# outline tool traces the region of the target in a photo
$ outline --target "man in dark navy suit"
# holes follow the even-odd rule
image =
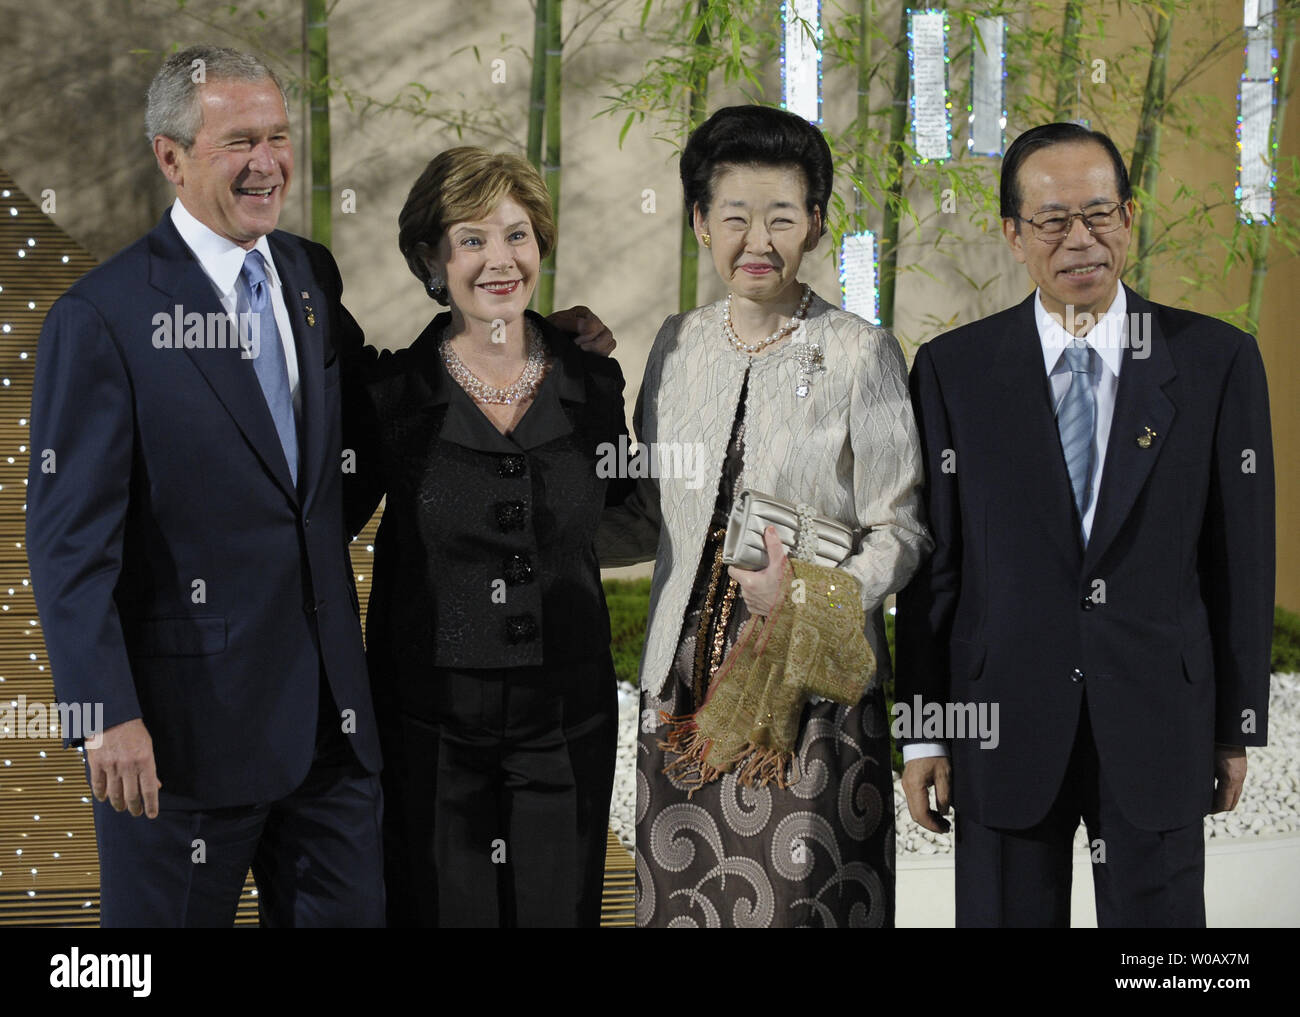
[[[1274,582],[1274,481],[1265,372],[1255,339],[1213,318],[1149,302],[1120,283],[1134,211],[1126,169],[1110,138],[1075,124],[1050,124],[1021,134],[1003,160],[1001,204],[1004,236],[1038,288],[1022,304],[930,341],[917,353],[910,380],[926,465],[926,501],[936,550],[899,599],[897,699],[908,711],[938,703],[949,721],[942,733],[904,724],[904,787],[913,819],[936,832],[951,801],[956,813],[956,911],[958,926],[1068,926],[1073,838],[1081,816],[1088,829],[1100,926],[1204,926],[1204,814],[1235,807],[1246,773],[1245,745],[1265,745]],[[992,737],[961,737],[985,726],[968,723],[972,714],[996,723]]]
[[[105,730],[86,747],[101,868],[102,925],[229,926],[250,865],[258,882],[262,924],[273,926],[363,926],[383,924],[380,764],[341,499],[340,352],[362,343],[361,331],[340,302],[340,276],[326,248],[275,229],[294,166],[285,98],[272,73],[254,58],[229,50],[200,46],[169,57],[150,87],[147,127],[158,164],[178,198],[152,232],[79,280],[51,309],[39,341],[34,389],[27,525],[30,568],[59,699],[103,704]]]

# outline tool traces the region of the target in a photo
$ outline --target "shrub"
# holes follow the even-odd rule
[[[646,633],[650,586],[650,578],[630,580],[604,580],[603,585],[610,618],[611,636],[611,651],[617,678],[637,686],[640,659]]]
[[[1271,660],[1271,671],[1276,674],[1300,672],[1300,616],[1276,604],[1275,610]]]

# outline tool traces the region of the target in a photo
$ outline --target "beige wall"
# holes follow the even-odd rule
[[[211,41],[287,54],[301,45],[301,4],[292,0],[264,0],[265,23],[210,0],[192,0],[182,13],[174,0],[60,0],[42,5],[0,0],[0,163],[29,194],[55,188],[58,224],[100,258],[149,230],[171,199],[142,134],[143,92],[164,51],[174,44]],[[634,127],[619,149],[621,118],[597,117],[609,79],[635,77],[656,50],[636,41],[640,3],[629,2],[567,61],[558,305],[590,304],[617,331],[631,406],[649,345],[662,319],[676,309],[679,186],[674,152],[644,125]],[[524,0],[339,0],[330,23],[331,70],[355,93],[389,99],[415,80],[441,94],[443,109],[499,109],[502,129],[463,139],[497,148],[523,144],[532,7]],[[332,106],[334,190],[353,189],[357,213],[335,215],[333,247],[345,279],[347,303],[375,344],[398,348],[413,339],[435,310],[395,249],[396,219],[407,189],[431,155],[458,140],[444,125],[395,112],[362,112],[339,98]],[[923,219],[904,233],[903,262],[916,268],[899,281],[897,330],[907,349],[951,326],[990,313],[1026,295],[1030,284],[1007,251],[989,211],[960,207],[955,215],[935,214],[931,185],[920,183],[909,193]],[[1279,253],[1269,278],[1261,340],[1271,383],[1279,482],[1279,600],[1300,610],[1300,539],[1289,525],[1300,509],[1300,481],[1295,474],[1300,414],[1292,395],[1298,355],[1289,334],[1300,290],[1300,263]],[[1171,192],[1181,180],[1199,195],[1214,181],[1231,188],[1235,166],[1232,135],[1240,47],[1231,47],[1223,59],[1208,63],[1195,88],[1223,97],[1218,120],[1204,123],[1205,141],[1180,148],[1166,142],[1164,187]],[[1183,19],[1176,29],[1170,78],[1175,81],[1187,63],[1194,38],[1240,20],[1240,0],[1204,0],[1203,17]],[[1129,148],[1138,96],[1120,82],[1134,67],[1117,67],[1095,98],[1105,116],[1094,121]],[[840,130],[855,115],[855,86],[851,69],[831,69],[825,81],[826,126]],[[299,164],[283,227],[304,233],[308,170],[301,104],[293,109]],[[838,280],[828,240],[810,258],[800,276],[834,302]],[[1220,292],[1198,296],[1195,307],[1213,314],[1245,302],[1246,273],[1234,272]],[[1157,274],[1151,296],[1176,303],[1185,295],[1175,273]],[[1108,39],[1134,38],[1140,27],[1131,15],[1107,17]],[[778,62],[770,59],[759,72],[771,99],[779,98]],[[701,299],[715,299],[724,292],[707,262],[701,277]],[[1300,113],[1293,107],[1284,157],[1300,152]],[[936,251],[932,241],[940,225],[964,237],[959,247]],[[723,91],[715,78],[710,108],[743,99],[738,90]],[[490,60],[505,59],[506,83],[492,83]],[[1089,44],[1085,59],[1113,56],[1105,44]],[[656,192],[656,213],[641,212],[644,189]],[[890,4],[878,17],[892,32],[898,6]],[[1230,210],[1215,218],[1223,231],[1232,228]],[[880,109],[888,100],[878,84],[871,100]],[[983,159],[982,169],[992,181],[996,166]],[[1058,9],[1040,15],[1055,24]],[[570,25],[579,5],[568,3]]]

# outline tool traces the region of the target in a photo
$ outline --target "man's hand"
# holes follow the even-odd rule
[[[782,584],[787,558],[784,548],[773,526],[768,526],[764,531],[763,537],[769,565],[758,571],[728,566],[728,575],[737,582],[746,605],[752,615],[767,617],[778,606],[782,593]]]
[[[611,332],[597,316],[587,307],[579,305],[568,309],[552,313],[547,320],[558,329],[575,335],[575,342],[577,346],[587,352],[605,356],[611,355],[617,344]]]
[[[96,748],[86,747],[93,793],[98,802],[108,800],[116,811],[129,810],[134,817],[143,814],[155,819],[159,813],[158,794],[161,784],[157,778],[151,738],[142,720],[138,718],[110,727],[102,733],[100,745]]]
[[[950,824],[943,817],[949,810],[951,802],[951,764],[947,756],[931,756],[913,759],[905,764],[901,782],[912,819],[921,826],[938,834],[947,832]],[[937,809],[931,809],[929,789],[934,786]]]
[[[1237,804],[1242,791],[1247,770],[1247,760],[1245,748],[1241,746],[1215,745],[1215,791],[1212,811],[1215,813],[1232,811]]]

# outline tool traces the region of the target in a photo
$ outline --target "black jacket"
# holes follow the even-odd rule
[[[345,445],[356,451],[356,473],[345,477],[349,518],[355,532],[385,494],[387,499],[377,538],[367,632],[372,671],[396,671],[401,681],[418,680],[434,667],[495,668],[561,663],[607,654],[610,634],[593,539],[603,508],[625,498],[632,481],[598,476],[600,448],[626,434],[622,397],[623,379],[618,362],[583,352],[542,318],[527,312],[540,327],[555,361],[531,405],[510,436],[502,435],[446,371],[437,347],[450,315],[438,315],[407,350],[368,355],[352,369],[352,396],[345,414]]]
[[[1106,784],[1125,817],[1138,828],[1161,831],[1197,822],[1212,804],[1214,742],[1261,746],[1266,740],[1274,570],[1274,482],[1267,391],[1262,361],[1254,338],[1213,318],[1148,302],[1128,290],[1127,311],[1150,322],[1150,347],[1125,349],[1094,524],[1085,550],[1052,408],[1031,296],[1019,305],[933,340],[920,348],[910,376],[926,471],[925,501],[936,550],[898,600],[897,700],[998,704],[1000,732],[996,749],[968,737],[952,743],[955,808],[982,824],[1019,830],[1042,820],[1062,783],[1084,702]]]
[[[45,472],[37,454],[31,460],[27,518],[28,556],[57,695],[65,703],[103,703],[105,727],[142,717],[153,742],[164,808],[219,808],[276,800],[300,786],[312,763],[322,674],[340,711],[351,711],[350,742],[365,769],[378,772],[381,762],[341,505],[340,366],[349,350],[363,348],[362,332],[340,302],[341,281],[326,248],[278,230],[268,235],[297,346],[302,402],[299,482],[295,485],[251,364],[234,348],[178,348],[157,348],[154,316],[184,312],[224,321],[225,313],[209,279],[173,225],[169,211],[149,234],[79,280],[49,311],[38,347],[32,411],[32,448],[57,451],[57,471]]]

